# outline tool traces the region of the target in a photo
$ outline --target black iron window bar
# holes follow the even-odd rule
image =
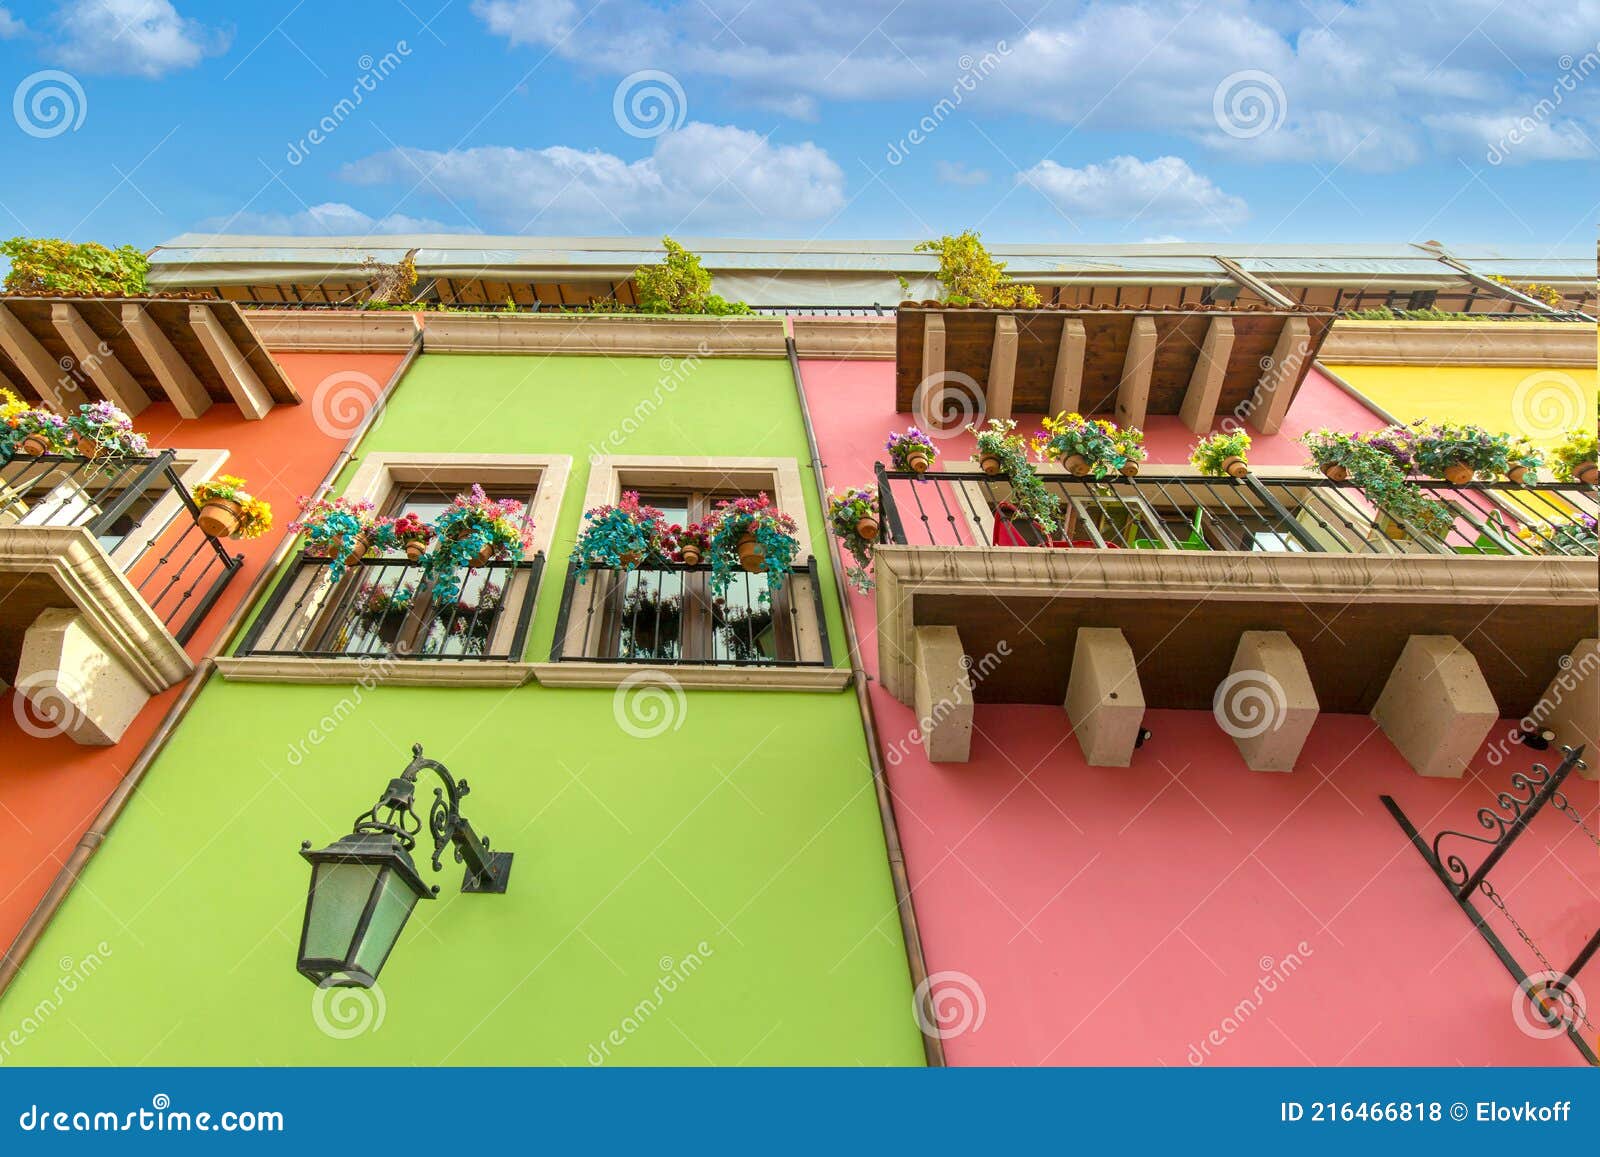
[[[1584,747],[1563,747],[1563,760],[1554,771],[1536,762],[1529,771],[1512,773],[1510,789],[1497,792],[1494,806],[1479,808],[1476,819],[1487,836],[1443,829],[1428,843],[1390,795],[1380,797],[1387,810],[1527,997],[1535,1015],[1554,1030],[1563,1030],[1590,1065],[1600,1065],[1600,1060],[1582,1033],[1595,1027],[1579,998],[1575,979],[1600,950],[1600,927],[1591,935],[1568,966],[1558,971],[1529,931],[1516,919],[1488,876],[1546,805],[1556,808],[1600,849],[1600,839],[1560,789],[1572,771],[1588,767],[1581,759]],[[1532,979],[1474,904],[1473,897],[1480,894],[1494,906],[1541,965],[1544,975]],[[1468,860],[1474,845],[1488,849],[1474,867]],[[1468,847],[1455,851],[1463,841]]]
[[[739,571],[732,577],[728,597],[716,598],[709,593],[710,564],[642,566],[632,570],[592,567],[585,583],[593,592],[581,614],[581,624],[572,621],[579,590],[576,573],[569,570],[564,587],[551,655],[552,661],[579,661],[630,664],[785,667],[825,667],[833,665],[815,557],[802,566],[791,567],[785,589],[762,603],[759,593],[765,589],[761,576]],[[809,599],[819,645],[816,656],[802,656],[801,599]],[[805,590],[794,579],[803,577]]]
[[[1600,505],[1595,488],[1581,483],[1472,483],[1462,486],[1428,480],[1416,483],[1426,496],[1449,507],[1454,516],[1450,529],[1440,536],[1367,502],[1358,486],[1317,477],[1293,478],[1145,475],[1098,480],[1048,475],[1041,480],[1060,503],[1064,526],[1046,537],[1027,517],[1017,517],[1010,536],[1015,545],[1064,545],[1125,549],[1261,550],[1347,553],[1595,557],[1600,551],[1596,528]],[[986,547],[973,531],[1004,512],[1013,495],[1005,479],[978,471],[937,471],[923,475],[890,470],[880,463],[875,466],[887,544]]]
[[[370,557],[348,564],[343,578],[330,584],[328,570],[333,560],[301,552],[290,564],[240,646],[238,655],[336,659],[356,657],[518,661],[522,658],[544,563],[543,552],[523,561],[500,560],[460,570],[460,593],[453,601],[439,598],[421,563],[401,558]],[[492,646],[508,621],[514,624],[504,646]]]
[[[181,644],[189,640],[243,564],[243,555],[230,555],[222,543],[199,530],[197,505],[176,471],[174,451],[167,450],[151,456],[90,458],[73,455],[16,456],[0,467],[0,526],[84,527],[110,556],[134,543],[122,561],[123,569],[145,601]],[[148,517],[155,504],[170,493],[181,501],[181,509],[172,521],[158,522]]]

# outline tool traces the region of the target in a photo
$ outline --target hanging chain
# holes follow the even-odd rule
[[[1510,912],[1502,898],[1486,878],[1479,884],[1479,890],[1501,913],[1543,967],[1544,971],[1553,978],[1559,978],[1565,975],[1555,968],[1536,943]],[[1559,990],[1559,998],[1570,1004],[1574,1017],[1586,1027],[1592,1030],[1595,1026],[1591,1023],[1574,988],[1570,985]],[[1533,992],[1528,991],[1529,998],[1534,999]]]
[[[1596,847],[1600,847],[1600,837],[1587,826],[1578,810],[1572,806],[1562,792],[1558,791],[1553,793],[1550,801],[1552,805],[1574,822]]]

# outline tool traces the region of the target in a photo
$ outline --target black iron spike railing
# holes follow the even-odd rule
[[[189,641],[243,564],[243,558],[199,529],[197,505],[176,470],[174,451],[166,450],[150,456],[88,458],[76,455],[17,455],[0,465],[0,527],[83,527],[119,567],[180,644]]]

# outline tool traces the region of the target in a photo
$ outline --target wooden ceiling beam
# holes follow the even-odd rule
[[[1079,410],[1085,355],[1087,346],[1083,321],[1078,318],[1065,318],[1063,324],[1056,360],[1052,375],[1049,410],[1052,415]]]
[[[1211,319],[1180,409],[1180,418],[1186,428],[1197,434],[1208,434],[1214,421],[1235,336],[1232,319],[1219,316]]]
[[[76,389],[75,385],[57,362],[4,303],[0,303],[0,347],[17,367],[36,394],[47,406],[64,413],[68,408],[66,394]]]
[[[1141,316],[1134,319],[1116,398],[1116,421],[1123,427],[1143,427],[1146,421],[1157,343],[1157,332],[1154,317]]]
[[[273,399],[249,363],[210,308],[203,305],[190,305],[189,319],[197,337],[216,367],[233,399],[246,419],[259,420],[275,405]]]
[[[211,406],[212,400],[204,386],[142,304],[125,303],[122,308],[122,321],[125,329],[152,371],[167,397],[181,416],[186,419],[198,418]]]
[[[944,415],[946,336],[943,316],[929,315],[926,320],[923,335],[923,378],[913,394],[913,407],[918,421],[932,429],[941,427]]]
[[[1286,318],[1273,352],[1256,385],[1246,417],[1249,424],[1263,434],[1269,435],[1278,433],[1293,397],[1295,388],[1308,369],[1312,351],[1309,321],[1303,317]]]
[[[95,386],[101,395],[132,417],[143,411],[150,403],[150,397],[111,349],[86,322],[76,306],[65,303],[55,303],[51,309],[52,324],[76,359],[78,368]]]
[[[996,314],[995,329],[987,386],[987,412],[989,417],[1004,420],[1010,418],[1012,413],[1017,356],[1018,336],[1015,316],[1008,314]]]

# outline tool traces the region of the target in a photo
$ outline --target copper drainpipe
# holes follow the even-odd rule
[[[868,686],[870,680],[861,660],[859,639],[849,607],[848,592],[839,566],[831,568],[847,638],[854,688],[864,730],[871,769],[913,989],[922,993],[919,1021],[926,1061],[930,1067],[945,1067],[942,1039],[927,1027],[935,1024],[931,995],[923,986],[928,974],[900,840],[892,797],[880,756],[878,731]],[[790,332],[786,336],[786,348],[819,495],[823,492],[823,468],[802,380],[794,338]]]
[[[149,769],[189,711],[216,668],[213,657],[202,658],[174,704],[82,837],[0,962],[0,995],[4,994],[129,801]],[[327,471],[314,493],[327,489],[354,455],[355,449],[381,413],[395,387],[421,349],[422,333],[420,325],[411,345],[380,393],[378,403],[372,406]],[[296,536],[285,536],[225,624],[212,653],[227,651],[251,610],[290,553]]]

